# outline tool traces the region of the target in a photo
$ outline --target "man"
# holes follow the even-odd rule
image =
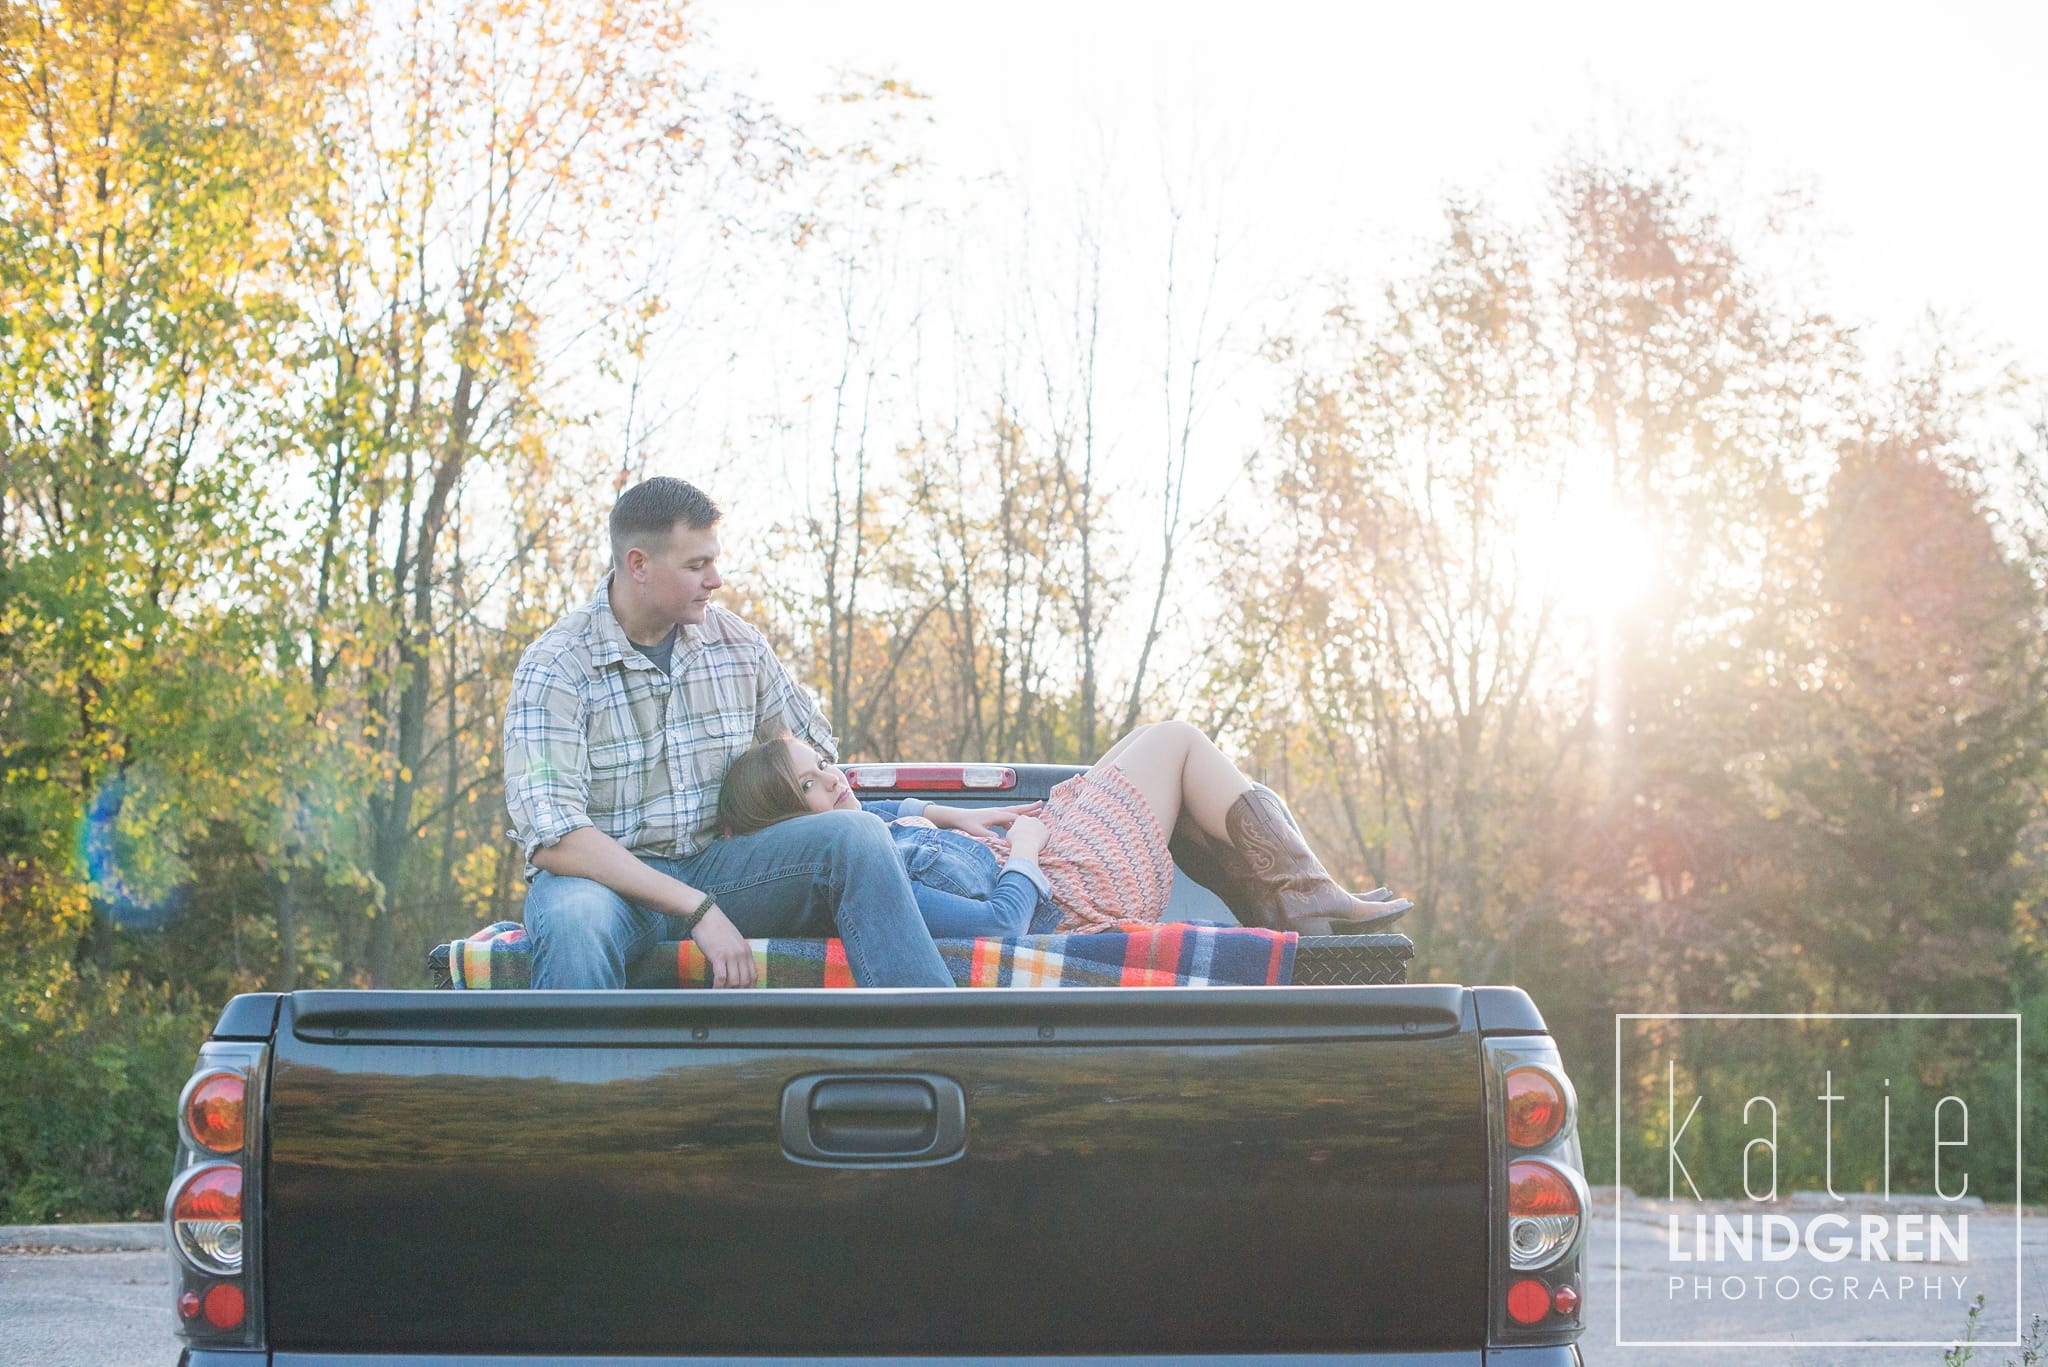
[[[691,937],[710,961],[716,987],[747,987],[756,979],[747,937],[838,935],[854,977],[862,986],[951,986],[884,824],[861,811],[812,814],[736,839],[714,840],[718,783],[729,761],[762,734],[788,729],[829,756],[837,752],[816,704],[776,660],[760,632],[710,601],[720,586],[717,505],[686,481],[654,477],[624,492],[610,515],[612,570],[590,604],[563,617],[526,650],[515,673],[505,718],[504,749],[508,810],[529,862],[525,917],[536,989],[623,987],[626,964],[668,932]]]

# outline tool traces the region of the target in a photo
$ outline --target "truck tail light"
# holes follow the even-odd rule
[[[219,1330],[231,1330],[240,1328],[245,1318],[246,1307],[244,1295],[240,1287],[232,1283],[219,1283],[210,1288],[202,1300],[202,1312],[209,1326]]]
[[[193,1325],[203,1321],[208,1328],[218,1331],[231,1331],[241,1327],[246,1316],[246,1299],[240,1287],[233,1282],[220,1282],[211,1286],[203,1297],[189,1289],[181,1293],[178,1299],[178,1310],[181,1325]]]
[[[175,1172],[165,1201],[166,1243],[172,1263],[172,1289],[178,1335],[192,1348],[259,1348],[263,1341],[258,1286],[260,1255],[261,1106],[268,1046],[248,1041],[210,1041],[201,1048],[198,1064],[178,1103],[179,1142]]]
[[[197,1076],[188,1084],[180,1110],[185,1136],[199,1147],[216,1154],[234,1154],[244,1143],[246,1081],[240,1073],[214,1072]]]
[[[847,767],[843,772],[854,789],[889,789],[901,792],[988,790],[1010,790],[1017,786],[1016,770],[1009,766],[941,764],[884,765],[863,764]]]
[[[1541,1281],[1531,1278],[1526,1278],[1516,1282],[1510,1287],[1507,1298],[1508,1313],[1516,1323],[1526,1325],[1539,1323],[1551,1312],[1551,1289]]]
[[[1524,1149],[1537,1148],[1555,1138],[1567,1119],[1563,1086],[1544,1069],[1533,1065],[1511,1068],[1505,1075],[1506,1108],[1505,1113],[1506,1137],[1512,1147]]]
[[[1509,1245],[1511,1266],[1517,1271],[1542,1269],[1555,1263],[1576,1245],[1583,1225],[1584,1202],[1571,1176],[1563,1169],[1541,1160],[1517,1160],[1510,1164],[1508,1178]]]
[[[1488,1102],[1498,1119],[1492,1141],[1495,1238],[1491,1252],[1493,1296],[1491,1343],[1500,1346],[1568,1343],[1582,1333],[1580,1271],[1590,1205],[1576,1125],[1576,1098],[1553,1041],[1547,1035],[1518,1033],[1484,1037]]]
[[[174,1246],[200,1271],[231,1277],[241,1271],[243,1254],[242,1225],[242,1171],[238,1165],[225,1163],[190,1169],[171,1199],[171,1223]]]

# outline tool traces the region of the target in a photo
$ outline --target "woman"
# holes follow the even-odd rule
[[[1245,778],[1201,731],[1183,722],[1165,722],[1138,728],[1118,742],[1090,770],[1055,787],[1039,818],[1035,807],[953,808],[932,804],[860,802],[835,766],[792,737],[766,742],[736,759],[721,783],[720,821],[730,834],[743,834],[806,812],[865,809],[896,821],[920,817],[932,826],[928,836],[897,839],[923,908],[930,890],[983,905],[978,909],[932,899],[939,921],[926,911],[934,934],[1014,934],[1027,883],[1044,914],[1024,918],[1041,929],[1056,909],[1059,932],[1097,931],[1159,921],[1171,892],[1176,855],[1187,873],[1216,892],[1244,924],[1311,934],[1354,933],[1393,922],[1412,904],[1387,898],[1384,888],[1360,898],[1339,887],[1308,849],[1277,795]],[[955,929],[979,917],[982,930]],[[989,856],[977,864],[970,846]]]
[[[933,937],[1019,936],[1028,933],[1042,909],[1048,885],[1034,862],[1044,831],[1031,817],[1042,805],[958,809],[916,799],[859,802],[842,773],[802,741],[787,733],[741,754],[720,779],[719,824],[726,835],[744,835],[795,816],[835,810],[864,810],[887,820],[921,912]],[[991,837],[1015,822],[1004,859],[975,837]]]

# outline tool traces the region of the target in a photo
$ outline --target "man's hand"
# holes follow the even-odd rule
[[[746,939],[727,917],[722,909],[714,907],[697,923],[690,936],[712,965],[713,988],[752,987],[756,980],[756,966]]]
[[[1032,817],[1042,810],[1043,802],[1035,802],[1005,806],[966,808],[929,804],[924,814],[937,826],[982,838],[1000,838],[1004,829],[1022,817]]]

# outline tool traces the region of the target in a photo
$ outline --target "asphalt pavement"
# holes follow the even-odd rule
[[[1891,1264],[1889,1270],[1914,1272],[1912,1304],[1845,1298],[1849,1264],[1824,1262],[1803,1253],[1770,1264],[1716,1265],[1709,1296],[1696,1299],[1699,1279],[1687,1274],[1674,1294],[1667,1224],[1675,1209],[1686,1220],[1697,1209],[1736,1217],[1762,1209],[1798,1217],[1841,1211],[1850,1219],[1892,1209],[1875,1197],[1855,1196],[1843,1202],[1797,1196],[1780,1205],[1759,1208],[1740,1201],[1682,1205],[1629,1196],[1618,1208],[1615,1188],[1596,1188],[1585,1270],[1588,1320],[1580,1348],[1590,1367],[1939,1367],[1945,1347],[1966,1331],[1970,1300],[1980,1290],[1987,1296],[1984,1327],[1970,1367],[2001,1367],[2019,1361],[2019,1348],[1991,1346],[1995,1338],[2011,1344],[2017,1323],[2021,1335],[2048,1298],[2048,1216],[1977,1204],[1971,1211],[1970,1260]],[[1854,1340],[1880,1338],[1922,1340],[1919,1347],[1888,1347]],[[1900,1198],[1896,1208],[1932,1209],[1923,1198]],[[1617,1343],[1617,1306],[1621,1306],[1628,1344]],[[1729,1278],[1718,1273],[1766,1271],[1769,1276]],[[1644,1340],[1677,1340],[1679,1346],[1641,1346]],[[1775,1339],[1779,1346],[1734,1346]],[[2015,1268],[2023,1295],[2015,1306]],[[1864,1268],[1863,1290],[1874,1280]]]
[[[173,1334],[169,1268],[158,1224],[0,1227],[0,1365],[11,1367],[173,1367],[180,1347]]]

